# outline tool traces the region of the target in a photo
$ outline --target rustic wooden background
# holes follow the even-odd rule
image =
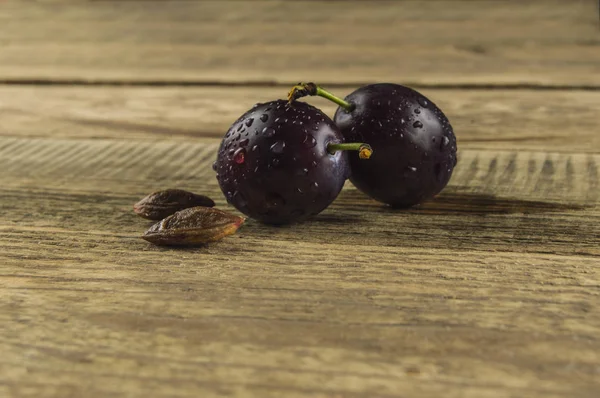
[[[596,0],[483,0],[367,2],[263,1],[0,2],[0,397],[15,397],[597,397],[600,390],[600,27]],[[204,248],[181,250],[153,247],[138,237],[149,225],[131,212],[132,203],[153,190],[176,186],[209,195],[226,208],[210,167],[220,138],[233,120],[256,102],[283,97],[291,83],[314,80],[343,96],[365,82],[391,81],[416,87],[446,111],[457,133],[460,160],[450,185],[437,199],[409,211],[392,211],[365,197],[349,184],[333,205],[312,222],[274,229],[251,221],[236,235]],[[323,100],[313,99],[331,115],[334,108]]]

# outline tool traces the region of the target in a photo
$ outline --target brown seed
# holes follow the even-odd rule
[[[144,239],[156,245],[173,245],[175,246],[198,245],[219,240],[226,236],[233,234],[244,223],[245,218],[236,216],[222,211],[218,209],[205,207],[194,207],[179,211],[172,215],[153,225],[142,237]]]
[[[214,201],[208,197],[179,189],[168,189],[155,192],[143,198],[133,206],[134,212],[140,216],[152,220],[161,220],[179,211],[184,209],[198,206],[211,207],[215,205]]]

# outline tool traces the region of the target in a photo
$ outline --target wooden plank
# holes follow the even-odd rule
[[[328,222],[334,222],[333,227],[357,223],[359,230],[340,231],[337,242],[351,245],[359,242],[391,247],[398,243],[398,233],[405,227],[405,236],[418,237],[401,242],[410,247],[449,247],[477,250],[500,250],[595,255],[599,253],[597,243],[599,228],[590,220],[598,220],[596,205],[600,197],[598,171],[599,155],[528,152],[475,151],[464,150],[450,184],[438,199],[413,210],[392,212],[350,187],[336,201],[332,213],[311,227],[311,234],[302,239],[318,243],[324,238],[321,234],[330,234]],[[89,196],[87,189],[104,186],[108,195],[115,190],[131,193],[123,211],[129,213],[129,205],[152,190],[178,186],[213,196],[221,206],[225,205],[211,167],[218,144],[157,142],[146,143],[100,140],[2,139],[0,147],[0,168],[3,172],[3,211],[19,215],[20,225],[34,224],[39,212],[32,212],[22,197],[32,196],[55,216],[66,221],[65,227],[79,229],[79,223],[90,218],[105,225],[118,221],[123,215],[115,209],[111,212],[117,219],[112,219],[108,213],[103,220],[96,220],[97,214],[87,215],[85,206],[78,210],[71,207],[75,203],[59,192],[68,188],[82,190],[77,198],[85,203],[106,200],[100,197]],[[278,237],[294,242],[296,229],[278,229]],[[431,220],[431,228],[424,227],[423,220]],[[487,239],[472,239],[474,235],[483,234]],[[268,234],[272,229],[259,229]]]
[[[286,242],[241,238],[206,249],[187,251],[144,249],[112,234],[83,233],[76,236],[56,229],[21,230],[3,233],[3,262],[11,268],[3,275],[2,306],[1,378],[17,397],[29,392],[37,396],[213,396],[374,397],[409,396],[491,397],[514,396],[543,397],[593,397],[598,388],[597,374],[600,324],[597,309],[598,267],[591,261],[581,257],[542,255],[526,256],[503,253],[463,253],[454,251],[388,250],[363,245],[341,248],[321,243],[300,250]],[[261,263],[250,260],[261,254],[278,252]],[[26,240],[41,242],[35,250],[21,246]],[[370,255],[379,257],[377,264],[369,264]]]
[[[221,139],[230,124],[255,103],[285,97],[286,88],[226,87],[37,87],[28,86],[9,87],[0,87],[0,136],[26,137],[103,138],[146,140],[167,139],[173,141],[191,141],[208,138]],[[457,134],[459,149],[486,149],[600,153],[600,136],[597,130],[597,116],[600,92],[515,90],[456,90],[422,89],[421,91],[435,102],[446,112]],[[332,117],[336,107],[325,99],[308,99]],[[343,96],[357,88],[350,86],[331,90]]]
[[[56,140],[0,137],[0,302],[0,390],[7,396],[119,396],[360,397],[433,396],[462,397],[593,397],[598,392],[600,360],[600,300],[598,155],[464,150],[450,185],[436,200],[410,211],[392,211],[373,202],[348,185],[333,206],[311,222],[283,228],[266,227],[251,221],[235,236],[205,248],[178,250],[153,247],[137,237],[149,224],[132,214],[131,204],[152,189],[176,185],[215,196],[220,207],[225,207],[210,169],[217,143],[133,142],[118,140]]]
[[[474,1],[469,0],[443,1],[353,2],[275,1],[245,1],[157,2],[153,1],[31,4],[20,2],[4,2],[0,10],[0,80],[126,81],[245,82],[271,82],[289,84],[302,80],[313,80],[328,83],[355,83],[378,81],[392,81],[426,85],[499,84],[600,87],[600,46],[597,2],[593,0]]]

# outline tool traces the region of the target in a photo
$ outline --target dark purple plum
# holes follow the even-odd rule
[[[282,99],[266,103],[258,104],[239,118],[229,129],[220,146],[217,159],[213,166],[221,189],[229,203],[248,216],[267,224],[284,224],[301,221],[324,210],[339,194],[349,174],[348,155],[344,150],[332,150],[332,146],[343,143],[344,139],[335,123],[318,109],[306,103],[298,102],[290,104]]]
[[[456,140],[452,127],[443,112],[430,100],[415,90],[396,84],[374,84],[361,87],[342,100],[325,91],[313,84],[309,83],[300,87],[300,93],[296,94],[292,91],[290,95],[295,98],[305,95],[320,95],[333,101],[340,105],[333,118],[347,141],[364,141],[369,143],[373,149],[373,155],[368,162],[357,162],[353,157],[349,159],[351,170],[350,180],[359,189],[375,199],[395,207],[408,207],[418,204],[435,196],[447,185],[457,161],[456,152]]]

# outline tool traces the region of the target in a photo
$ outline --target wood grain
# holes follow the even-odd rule
[[[285,96],[287,89],[247,87],[232,88],[214,87],[58,87],[0,86],[0,136],[27,137],[86,138],[109,138],[133,140],[168,140],[178,142],[210,138],[221,139],[231,123],[258,101],[264,102]],[[487,149],[595,153],[600,153],[600,136],[597,125],[597,114],[600,102],[600,92],[515,90],[456,90],[424,89],[420,91],[440,106],[450,119],[458,138],[459,149]],[[310,98],[309,102],[321,108],[332,117],[336,106],[323,99]],[[356,86],[336,88],[332,90],[342,96],[349,94]]]
[[[437,397],[462,398],[555,397],[596,398],[600,387],[600,142],[597,119],[600,91],[600,43],[596,0],[454,1],[256,1],[0,2],[0,397],[278,397]],[[434,199],[410,210],[394,211],[364,196],[349,183],[329,209],[305,224],[274,228],[249,220],[238,233],[218,243],[190,250],[155,247],[139,238],[151,223],[134,215],[131,205],[150,192],[174,186],[214,197],[218,207],[235,211],[224,202],[211,168],[219,141],[232,121],[257,102],[282,97],[297,80],[314,80],[343,96],[365,82],[389,81],[414,85],[446,111],[458,136],[459,162],[448,187]],[[335,107],[321,99],[309,100],[332,115]]]
[[[600,39],[598,33],[598,9],[596,0],[549,0],[507,1],[485,0],[369,2],[261,1],[172,1],[30,3],[5,1],[0,8],[0,81],[22,81],[205,82],[267,82],[289,84],[302,80],[312,80],[324,83],[355,83],[389,81],[428,85],[459,85],[463,84],[573,86],[600,87]]]
[[[226,208],[210,169],[217,143],[1,137],[0,142],[0,265],[0,392],[7,396],[72,397],[90,396],[383,397],[414,396],[477,397],[594,397],[600,386],[600,303],[598,154],[463,150],[450,186],[436,199],[410,211],[390,211],[348,186],[329,209],[308,223],[280,228],[266,227],[251,221],[233,237],[203,248],[180,250],[153,247],[138,237],[149,224],[132,213],[131,204],[154,188],[176,186],[215,196],[219,207]]]

